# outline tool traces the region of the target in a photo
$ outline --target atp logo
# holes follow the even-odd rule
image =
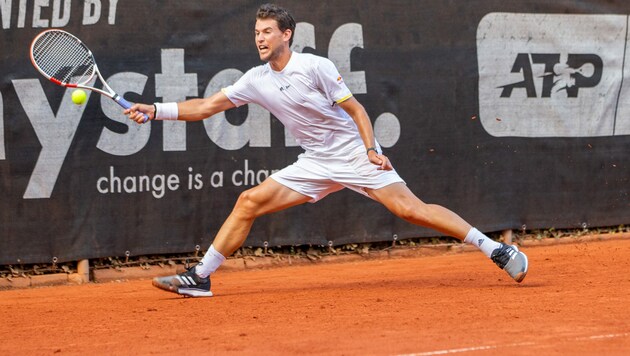
[[[510,73],[522,73],[524,79],[518,82],[501,86],[502,90],[500,96],[502,98],[510,98],[514,89],[524,89],[528,98],[549,98],[555,93],[565,91],[568,98],[577,98],[580,88],[591,88],[597,86],[602,78],[603,64],[601,57],[596,54],[568,54],[565,61],[561,60],[561,54],[525,53],[519,53],[516,57]],[[532,65],[544,65],[544,74],[534,79]],[[539,79],[542,83],[542,89],[539,95],[534,82]]]
[[[630,82],[623,79],[630,77],[628,50],[628,15],[541,14],[523,13],[489,13],[482,18],[477,29],[477,60],[479,72],[479,121],[490,135],[500,137],[592,137],[630,135]]]

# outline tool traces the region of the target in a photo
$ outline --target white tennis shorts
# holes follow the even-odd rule
[[[301,154],[296,162],[285,168],[272,174],[270,178],[291,189],[312,198],[311,203],[315,203],[330,194],[344,188],[348,188],[369,197],[364,188],[378,189],[397,182],[405,183],[395,170],[387,171],[378,169],[378,167],[370,162],[365,152],[344,157],[315,157],[305,154]]]

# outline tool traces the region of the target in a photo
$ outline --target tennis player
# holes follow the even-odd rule
[[[517,247],[497,242],[487,237],[453,212],[439,205],[427,204],[414,195],[397,173],[375,139],[371,122],[364,108],[350,92],[334,64],[326,58],[310,54],[292,52],[290,48],[296,24],[287,10],[272,4],[264,4],[257,10],[255,28],[255,42],[260,58],[265,64],[252,68],[233,84],[207,98],[193,99],[178,103],[136,104],[124,112],[134,121],[142,124],[145,112],[151,120],[177,120],[194,121],[206,119],[217,113],[249,103],[256,103],[269,111],[284,124],[304,150],[293,164],[271,175],[259,185],[241,193],[231,213],[222,226],[201,262],[181,274],[153,279],[153,285],[164,290],[187,296],[201,297],[212,296],[210,276],[226,259],[244,243],[254,222],[257,217],[308,202],[315,203],[331,193],[348,188],[381,203],[395,215],[413,224],[428,227],[476,246],[517,282],[521,282],[528,271],[528,259]]]

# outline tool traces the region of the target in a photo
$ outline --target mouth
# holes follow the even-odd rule
[[[259,53],[263,54],[264,53],[268,51],[269,49],[269,47],[265,45],[259,45],[258,48]]]

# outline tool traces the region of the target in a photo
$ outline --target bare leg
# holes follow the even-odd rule
[[[377,201],[381,203],[397,216],[413,224],[434,229],[449,236],[462,240],[466,237],[472,226],[459,216],[453,212],[439,205],[425,203],[412,193],[410,189],[403,183],[395,183],[376,190],[367,190],[368,194]]]
[[[209,297],[213,295],[210,289],[211,285],[209,275],[215,271],[225,260],[230,255],[243,244],[249,233],[255,219],[259,216],[277,211],[309,201],[311,198],[296,192],[278,183],[269,177],[261,184],[242,193],[239,197],[231,213],[220,229],[212,245],[203,258],[200,263],[182,273],[172,276],[154,278],[153,285],[158,288],[182,295],[197,297]]]
[[[212,244],[216,250],[224,256],[229,256],[241,246],[245,241],[249,233],[254,221],[257,217],[308,202],[311,198],[292,190],[268,177],[264,182],[257,186],[241,193],[231,213],[220,229]]]

